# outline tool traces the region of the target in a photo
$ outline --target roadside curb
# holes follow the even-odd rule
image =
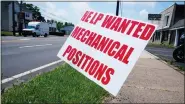
[[[26,83],[32,80],[35,77],[42,75],[43,73],[46,73],[49,72],[55,69],[56,67],[51,68],[51,66],[56,65],[58,66],[58,65],[64,64],[64,61],[63,60],[60,60],[50,63],[51,66],[49,66],[49,64],[47,64],[48,67],[50,67],[49,70],[47,70],[43,72],[39,72],[39,71],[42,70],[42,69],[39,70],[39,67],[38,68],[36,68],[34,70],[30,70],[26,72],[13,76],[6,79],[4,79],[6,82],[3,83],[3,81],[1,81],[1,94],[8,90],[8,89],[12,88],[14,85],[20,85],[21,83]],[[43,69],[45,69],[46,68],[46,64],[45,67],[43,66],[44,68]],[[15,78],[15,76],[17,76],[17,77]],[[8,81],[6,81],[7,79]],[[3,85],[4,87],[2,87]],[[18,77],[18,76],[20,76]],[[37,69],[37,70],[36,70]],[[9,79],[9,80],[8,80]]]
[[[184,71],[182,71],[177,67],[169,64],[165,61],[157,56],[156,56],[151,53],[147,51],[145,51],[156,59],[169,66],[174,69],[180,73],[184,75]]]
[[[1,80],[1,84],[2,84],[6,83],[15,79],[17,79],[21,77],[29,74],[35,72],[39,70],[41,70],[52,65],[62,62],[64,60],[58,60],[56,61],[55,61],[51,63],[38,67],[24,72],[13,76],[5,79]]]

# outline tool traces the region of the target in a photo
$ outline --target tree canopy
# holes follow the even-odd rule
[[[23,6],[27,8],[27,9],[32,11],[33,15],[33,20],[37,20],[42,22],[46,22],[45,18],[42,16],[41,15],[39,7],[32,5],[34,4],[29,4],[23,3]]]

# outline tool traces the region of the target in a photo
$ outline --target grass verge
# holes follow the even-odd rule
[[[163,60],[168,63],[168,64],[178,68],[180,71],[185,71],[185,68],[182,66],[176,64],[175,61],[171,60],[168,60],[161,58]]]
[[[1,36],[13,36],[13,32],[5,31],[1,31]]]
[[[105,90],[97,85],[93,82],[88,79],[83,75],[77,71],[67,64],[63,64],[52,71],[45,73],[42,74],[37,76],[30,81],[26,83],[22,83],[19,85],[14,86],[3,93],[1,99],[3,104],[8,103],[83,103],[101,103],[104,98],[109,95]]]
[[[147,47],[151,47],[164,48],[175,48],[173,45],[163,44],[150,43],[149,44],[148,42]]]

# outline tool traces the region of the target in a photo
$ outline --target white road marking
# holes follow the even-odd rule
[[[46,44],[42,45],[38,45],[26,46],[18,47],[21,48],[28,48],[33,47],[44,46],[53,45],[51,44]]]
[[[58,60],[56,61],[55,61],[51,63],[44,65],[34,69],[32,69],[28,71],[15,75],[9,78],[4,79],[1,81],[2,83],[3,84],[13,80],[21,77],[26,75],[37,71],[45,68],[58,63],[62,62],[64,60]]]
[[[19,39],[22,40],[31,40],[28,38],[22,38],[24,39]]]

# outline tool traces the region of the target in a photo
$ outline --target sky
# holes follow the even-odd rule
[[[52,19],[63,22],[72,22],[73,24],[77,24],[85,12],[87,10],[91,10],[99,12],[112,14],[115,15],[116,13],[116,2],[64,2],[60,1],[62,2],[27,2],[39,7],[41,12],[42,16],[44,16],[46,20],[48,19]],[[159,13],[175,3],[175,2],[122,2],[121,1],[119,17],[120,16],[132,19],[139,20],[143,21],[148,22],[147,17],[148,17],[148,13]],[[184,4],[184,2],[176,2],[178,4]]]

